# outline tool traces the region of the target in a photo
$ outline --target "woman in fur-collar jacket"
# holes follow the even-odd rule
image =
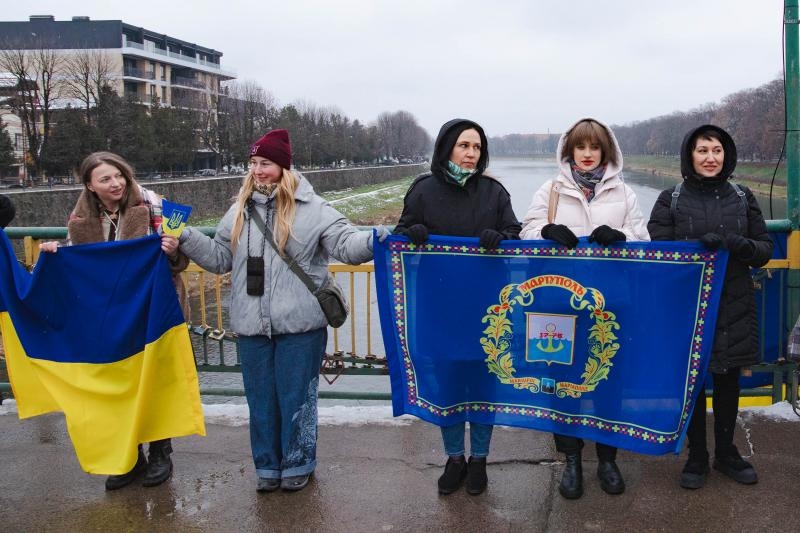
[[[142,187],[135,181],[133,169],[121,156],[108,152],[95,152],[85,158],[78,169],[78,177],[84,188],[68,220],[68,244],[82,244],[123,240],[143,237],[158,232],[162,220],[161,197],[152,191]],[[172,462],[169,456],[172,451],[170,438],[149,443],[148,458],[145,457],[142,445],[138,445],[138,457],[134,467],[129,473],[109,476],[105,484],[107,490],[119,489],[133,482],[143,474],[143,486],[156,486],[167,480],[172,472]],[[182,308],[186,314],[187,304],[186,291],[179,273],[188,267],[189,258],[178,251],[178,238],[162,234],[161,247],[168,257],[170,268]],[[59,244],[52,241],[40,244],[40,251],[55,253]]]

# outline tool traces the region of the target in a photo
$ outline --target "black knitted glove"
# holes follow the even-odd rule
[[[479,244],[481,248],[488,249],[496,249],[499,244],[504,238],[503,234],[493,229],[484,229],[481,233],[479,239]]]
[[[717,233],[710,232],[702,236],[699,240],[700,243],[704,245],[708,249],[715,250],[722,246],[724,242],[723,238]]]
[[[419,246],[425,243],[428,239],[428,230],[426,226],[422,224],[414,224],[407,229],[405,233],[411,241],[415,245]]]
[[[749,259],[754,255],[756,247],[753,241],[738,234],[730,234],[725,239],[727,248],[733,256],[739,259]]]
[[[567,226],[560,224],[555,224],[551,223],[544,226],[541,231],[542,236],[546,239],[554,241],[571,249],[576,247],[578,243],[578,238]]]
[[[606,225],[600,225],[591,232],[588,241],[591,242],[596,242],[602,246],[607,246],[616,242],[626,242],[626,237],[624,233],[618,230],[612,228]]]

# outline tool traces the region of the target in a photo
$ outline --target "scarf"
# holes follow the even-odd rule
[[[475,173],[476,169],[465,169],[459,166],[452,161],[448,160],[446,174],[459,185],[463,187],[471,176]]]
[[[264,184],[254,183],[254,189],[265,196],[270,197],[275,189],[277,188],[278,183],[270,183]]]
[[[594,198],[596,185],[600,182],[604,175],[606,169],[606,165],[601,165],[592,170],[586,171],[579,168],[573,159],[569,158],[569,162],[573,179],[582,191],[588,203]]]

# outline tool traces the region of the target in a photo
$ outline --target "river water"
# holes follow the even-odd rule
[[[542,185],[557,174],[556,161],[548,159],[493,158],[488,172],[500,180],[510,193],[513,208],[518,218],[522,220],[534,193]],[[354,311],[350,318],[356,321],[356,333],[354,341],[350,336],[349,323],[338,331],[339,349],[348,352],[352,351],[360,355],[369,353],[381,357],[385,355],[378,316],[374,277],[371,281],[370,301],[366,302],[366,280],[364,275],[356,275],[354,281],[356,298],[352,306]],[[661,191],[672,186],[678,181],[674,178],[657,176],[642,172],[624,171],[625,181],[634,189],[645,218],[649,218],[649,214]],[[320,378],[320,391],[390,392],[388,376],[341,376],[332,386]],[[203,373],[200,377],[202,387],[242,387],[240,374],[221,374]],[[204,403],[242,403],[244,398],[204,397]],[[785,199],[773,202],[776,209],[775,218],[782,218],[785,214]],[[366,337],[367,325],[367,307],[371,315],[371,341],[368,346]],[[333,403],[351,405],[365,402],[334,400],[325,400],[322,405]],[[349,277],[340,275],[337,279],[349,293]],[[768,199],[758,198],[763,210],[768,213]],[[327,352],[331,354],[334,350],[334,340],[332,335],[328,344]],[[235,357],[229,345],[227,360],[231,361]],[[196,350],[200,348],[195,337]]]

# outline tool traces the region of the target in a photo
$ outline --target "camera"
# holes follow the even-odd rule
[[[255,257],[249,255],[247,259],[246,284],[246,291],[248,295],[255,296],[260,296],[264,294],[264,258],[261,256]]]

